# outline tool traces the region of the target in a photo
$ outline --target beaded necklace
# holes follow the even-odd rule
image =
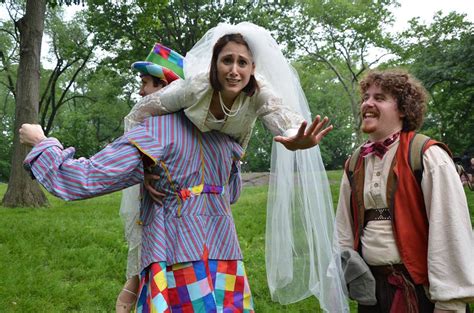
[[[231,117],[236,116],[239,112],[242,106],[242,102],[244,101],[239,101],[239,105],[238,106],[235,110],[229,109],[225,105],[220,92],[218,92],[219,100],[223,112],[226,116]]]

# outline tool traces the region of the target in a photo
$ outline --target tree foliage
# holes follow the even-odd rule
[[[473,26],[458,14],[443,15],[437,14],[430,25],[423,24],[417,19],[412,20],[409,29],[401,34],[390,34],[387,27],[393,22],[392,7],[399,5],[394,0],[370,1],[327,1],[321,0],[271,1],[135,0],[119,1],[97,0],[48,0],[45,29],[51,49],[47,68],[41,68],[40,96],[38,100],[39,120],[48,134],[60,137],[65,143],[76,147],[77,156],[89,156],[122,133],[122,120],[138,98],[138,75],[129,68],[134,61],[144,60],[155,42],[160,42],[185,55],[207,30],[221,22],[237,23],[243,21],[251,21],[270,30],[298,71],[312,114],[328,115],[335,128],[320,146],[326,168],[340,168],[353,146],[363,139],[359,129],[359,107],[358,82],[367,70],[374,67],[404,66],[414,73],[426,86],[432,97],[423,132],[448,143],[456,153],[473,146],[473,53]],[[10,160],[13,147],[17,74],[19,59],[19,31],[15,24],[24,14],[24,0],[10,0],[1,6],[8,9],[10,20],[0,22],[0,127],[1,137],[0,160]],[[261,123],[257,123],[244,160],[243,168],[248,171],[266,171],[270,166],[272,136]],[[61,5],[82,5],[84,9],[69,22],[61,15]],[[10,162],[0,162],[0,180],[5,178]]]
[[[423,131],[448,144],[457,155],[461,155],[464,150],[474,149],[474,64],[474,25],[466,20],[464,15],[453,13],[444,16],[440,11],[433,17],[433,22],[429,25],[422,24],[417,18],[410,21],[410,29],[403,33],[401,44],[401,61],[408,65],[415,76],[421,80],[431,95],[428,112]]]
[[[55,7],[65,5],[69,6],[70,5],[81,5],[79,4],[85,5],[87,1],[85,0],[48,0],[47,2],[49,6],[54,8]]]
[[[14,100],[16,96],[15,88],[16,80],[16,76],[18,65],[18,57],[17,53],[19,45],[19,35],[16,30],[13,21],[10,20],[6,21],[0,21],[0,181],[4,182],[8,180],[11,169],[11,155],[13,140],[13,134],[14,112],[15,108],[14,104]]]
[[[65,23],[57,12],[51,11],[47,20],[46,32],[51,38],[51,59],[54,63],[54,68],[45,72],[47,79],[43,79],[43,86],[39,104],[40,124],[42,125],[46,135],[48,135],[61,108],[67,103],[81,96],[72,91],[77,87],[76,81],[81,73],[86,67],[93,56],[94,47],[89,41],[89,35],[85,30],[83,25],[77,20],[73,20]]]
[[[81,156],[90,157],[112,140],[123,134],[123,118],[128,112],[133,102],[132,95],[135,91],[127,89],[128,82],[123,77],[115,75],[113,71],[106,67],[100,67],[83,74],[77,84],[83,87],[74,92],[75,99],[68,102],[62,113],[58,117],[52,130],[52,135],[61,139],[65,145],[75,146],[76,150],[76,155]]]
[[[333,78],[339,83],[347,97],[344,97],[346,106],[351,109],[352,119],[352,127],[358,142],[362,141],[362,136],[358,126],[359,103],[358,82],[366,70],[380,63],[392,52],[392,37],[388,32],[386,26],[392,24],[394,20],[390,7],[398,5],[396,1],[391,0],[373,1],[337,1],[309,0],[299,2],[298,10],[294,11],[284,19],[284,24],[280,24],[279,30],[289,43],[289,48],[296,53],[301,53],[310,57],[316,62],[324,64],[333,74]]]
[[[353,127],[358,122],[354,122],[350,107],[347,105],[349,97],[339,82],[334,77],[333,71],[327,68],[323,63],[315,61],[313,57],[307,56],[299,60],[294,64],[299,74],[301,83],[313,115],[327,116],[330,118],[330,122],[334,127],[332,131],[326,136],[320,145],[323,161],[327,169],[334,169],[341,168],[351,151],[355,138]]]
[[[273,140],[273,136],[268,129],[267,130],[260,120],[257,120],[248,146],[246,152],[242,161],[242,171],[247,172],[267,172],[270,170],[271,158],[271,153]]]
[[[220,22],[237,23],[243,21],[251,21],[262,26],[267,26],[271,18],[271,14],[284,5],[276,3],[264,3],[248,1],[223,1],[181,0],[168,1],[162,0],[142,0],[123,2],[117,2],[98,0],[91,0],[86,14],[88,27],[94,34],[95,43],[103,49],[115,56],[113,60],[120,68],[127,69],[133,61],[143,59],[148,53],[155,42],[160,42],[180,53],[184,56],[204,34],[207,30],[215,26]]]
[[[2,94],[6,89],[0,88],[0,155],[0,182],[4,182],[8,181],[11,169],[11,156],[13,141],[13,128],[14,104],[10,97],[6,95]],[[0,75],[1,78],[1,72]]]

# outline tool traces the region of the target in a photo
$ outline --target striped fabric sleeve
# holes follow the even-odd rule
[[[143,178],[143,168],[140,151],[126,138],[121,137],[89,159],[84,158],[74,159],[75,148],[64,149],[59,141],[54,138],[47,138],[33,148],[24,161],[24,166],[38,182],[54,195],[65,200],[74,200],[87,198],[123,189],[141,182]]]

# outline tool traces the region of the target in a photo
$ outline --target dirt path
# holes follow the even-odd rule
[[[254,172],[250,173],[242,173],[242,178],[243,186],[257,186],[268,185],[269,181],[269,172]],[[337,185],[341,182],[338,180],[331,180],[330,178],[329,183],[332,185]]]
[[[269,173],[267,172],[253,172],[251,173],[242,173],[242,178],[243,186],[255,186],[268,185],[269,179]]]

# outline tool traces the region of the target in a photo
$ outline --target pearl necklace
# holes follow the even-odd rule
[[[225,105],[220,92],[218,92],[219,99],[221,107],[222,110],[225,115],[229,117],[233,117],[237,115],[239,112],[242,106],[242,101],[239,101],[239,105],[235,110],[229,109]]]

